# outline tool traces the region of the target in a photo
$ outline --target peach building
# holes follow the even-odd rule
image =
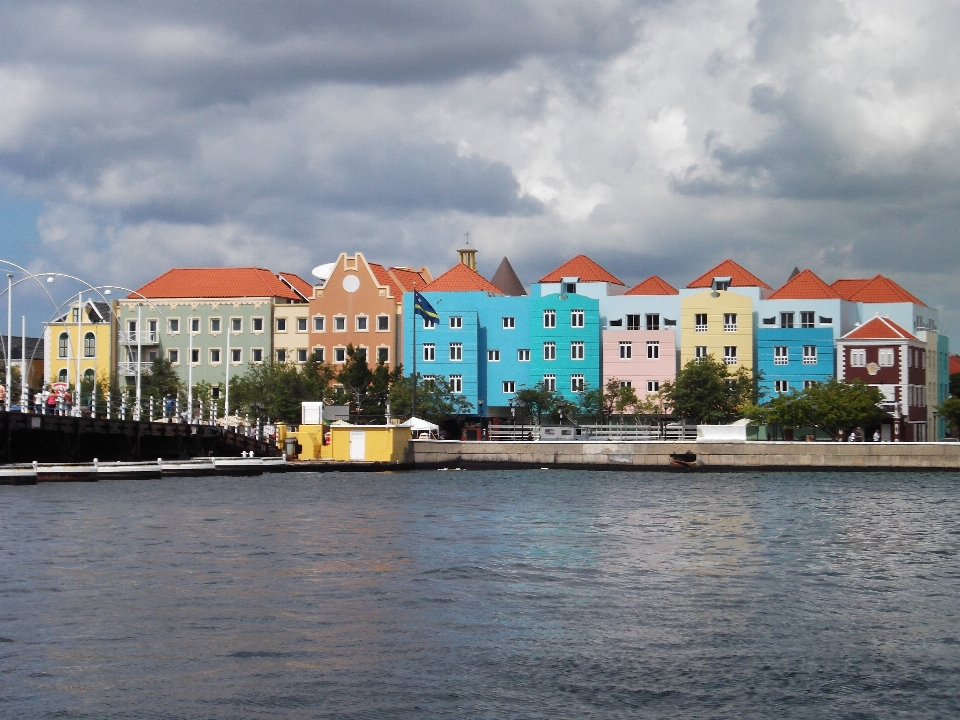
[[[425,267],[418,271],[403,267],[386,268],[382,265],[368,262],[361,252],[352,255],[341,253],[336,262],[325,267],[323,283],[314,289],[309,305],[310,345],[317,359],[336,365],[345,363],[347,345],[365,350],[370,366],[382,362],[391,367],[402,358],[402,301],[404,292],[423,288],[433,279]]]

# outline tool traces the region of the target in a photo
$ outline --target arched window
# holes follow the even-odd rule
[[[61,369],[58,376],[58,381],[61,382],[66,383],[67,379],[67,370],[65,369]]]
[[[92,369],[87,369],[84,373],[84,381],[93,381],[95,377],[95,371]]]
[[[90,358],[95,357],[96,353],[96,339],[94,333],[90,332],[85,334],[84,339],[84,356]]]
[[[58,357],[63,358],[68,357],[68,334],[65,332],[60,334],[58,342]]]

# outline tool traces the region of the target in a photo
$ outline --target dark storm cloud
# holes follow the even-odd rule
[[[330,82],[383,84],[434,83],[478,73],[499,73],[530,56],[606,58],[629,49],[636,33],[626,4],[610,3],[490,1],[486,2],[422,2],[361,0],[349,2],[186,2],[55,3],[8,5],[0,28],[0,58],[10,62],[58,65],[108,73],[114,82],[143,84],[177,94],[185,103],[246,102],[259,95],[311,83]]]

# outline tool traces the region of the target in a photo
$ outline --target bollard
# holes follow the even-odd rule
[[[126,421],[126,398],[124,394],[121,397],[120,409],[119,407],[120,420]]]
[[[169,419],[172,423],[175,417],[178,424],[180,421],[179,398],[179,394],[175,399],[174,406],[174,418]]]
[[[108,391],[106,398],[106,419],[111,420],[111,393]]]
[[[149,399],[149,422],[153,423],[154,419],[154,397],[151,395]]]

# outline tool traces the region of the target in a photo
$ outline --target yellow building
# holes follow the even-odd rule
[[[295,432],[287,431],[286,426],[278,426],[277,445],[285,451],[287,438],[294,438],[300,449],[295,460],[325,459],[343,462],[354,461],[400,463],[406,459],[411,435],[410,428],[398,425],[382,426],[336,425],[300,425]]]
[[[725,362],[733,372],[740,367],[745,367],[752,372],[754,365],[753,301],[750,297],[727,290],[711,290],[690,295],[681,299],[681,368],[691,360],[709,355]]]
[[[66,315],[53,322],[47,323],[44,332],[44,377],[47,383],[63,382],[75,387],[78,374],[84,379],[97,378],[108,381],[114,377],[116,366],[116,344],[115,309],[111,304],[103,302],[84,301],[82,308],[77,302],[72,305]]]
[[[309,315],[310,310],[308,303],[274,303],[274,325],[273,332],[274,358],[275,362],[292,362],[302,366],[307,360],[310,346]]]

